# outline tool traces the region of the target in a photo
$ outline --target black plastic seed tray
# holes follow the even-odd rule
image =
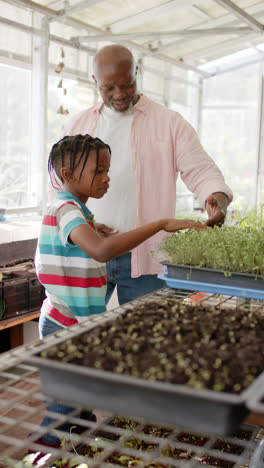
[[[195,281],[206,283],[210,283],[226,285],[232,287],[261,290],[262,292],[264,289],[264,278],[260,276],[249,274],[233,272],[231,274],[218,270],[206,268],[198,268],[193,266],[187,265],[179,265],[162,262],[167,268],[168,277],[171,278],[186,280]]]
[[[136,463],[145,460],[147,466],[172,467],[171,463],[177,460],[177,466],[182,466],[181,461],[190,461],[190,467],[203,465],[207,466],[245,467],[247,462],[251,459],[256,439],[260,427],[248,424],[243,424],[229,437],[225,438],[182,430],[176,426],[165,427],[138,419],[130,419],[112,415],[104,421],[102,430],[96,428],[89,433],[90,441],[87,440],[76,449],[77,453],[91,453],[90,447],[96,445],[91,455],[97,458],[98,462],[102,461],[104,457],[102,453],[106,444],[115,444],[115,450],[107,456],[107,462],[117,463],[122,461],[125,453],[133,463],[133,457]],[[258,465],[250,465],[250,468],[258,468]],[[132,449],[135,453],[127,451]]]
[[[39,367],[43,390],[44,394],[54,398],[64,399],[68,402],[81,404],[91,407],[113,411],[131,417],[142,417],[164,423],[181,425],[190,429],[223,435],[230,433],[238,427],[248,413],[247,402],[249,397],[253,398],[251,386],[240,394],[235,394],[206,390],[198,390],[186,386],[143,379],[95,369],[45,358],[40,356],[40,352],[45,351],[87,331],[92,332],[92,328],[101,323],[116,318],[127,310],[123,307],[94,317],[88,321],[48,337],[48,343],[40,344],[39,348],[35,347],[30,357],[26,356],[27,361]]]

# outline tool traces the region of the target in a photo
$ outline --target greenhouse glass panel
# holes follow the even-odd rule
[[[31,72],[25,69],[8,66],[0,64],[1,83],[0,106],[1,118],[0,137],[1,141],[0,158],[0,183],[1,187],[0,198],[0,208],[8,208],[25,207],[34,205],[36,200],[36,195],[31,187],[33,175],[31,171],[30,157],[31,147],[31,122],[30,118],[31,98]],[[40,174],[34,174],[34,178],[40,177]]]
[[[164,78],[158,75],[153,74],[155,73],[144,72],[143,77],[143,88],[145,93],[154,93],[163,96],[164,88]]]
[[[49,148],[59,139],[63,131],[63,127],[69,119],[79,112],[84,110],[94,104],[95,94],[94,89],[87,86],[81,86],[78,81],[61,77],[49,76],[48,97],[48,144]],[[61,105],[65,113],[65,114],[59,113]],[[61,78],[62,80],[62,87],[58,88]],[[64,92],[65,88],[67,92],[65,96]]]
[[[256,205],[256,177],[258,142],[258,100],[259,78],[259,65],[250,67],[246,68],[212,78],[204,82],[204,104],[202,115],[202,142],[205,148],[219,166],[225,177],[227,182],[234,192],[233,210],[241,210]]]

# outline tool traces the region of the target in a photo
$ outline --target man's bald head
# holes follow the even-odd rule
[[[94,58],[93,67],[95,78],[100,71],[101,67],[113,67],[114,64],[117,67],[125,64],[133,69],[134,73],[136,73],[136,66],[135,61],[133,55],[129,49],[123,46],[117,44],[114,44],[103,47],[102,49],[98,50]]]
[[[99,89],[102,98],[107,106],[121,112],[126,110],[137,102],[139,98],[136,87],[136,79],[137,69],[134,58],[130,50],[123,46],[116,44],[104,47],[97,52],[94,58],[94,73],[93,77]]]

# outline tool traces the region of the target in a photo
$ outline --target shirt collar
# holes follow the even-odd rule
[[[66,191],[62,191],[60,190],[56,192],[56,198],[59,199],[69,201],[69,199],[71,199],[78,203],[82,210],[86,218],[88,216],[93,216],[92,214],[85,204],[82,203],[75,195],[70,192]]]
[[[146,112],[149,105],[149,99],[145,96],[142,94],[140,94],[140,98],[136,104],[135,104],[134,108],[137,110],[141,111],[145,113]]]
[[[143,94],[139,94],[140,98],[136,104],[135,103],[134,109],[142,112],[145,113],[149,104],[149,99],[145,96]],[[105,104],[104,103],[101,99],[97,104],[95,104],[93,112],[97,114],[101,112]]]

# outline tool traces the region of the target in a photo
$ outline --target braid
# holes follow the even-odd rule
[[[80,180],[85,166],[90,153],[93,148],[96,152],[96,165],[95,176],[98,168],[100,149],[108,149],[111,155],[111,150],[109,146],[100,139],[91,137],[89,134],[83,135],[79,134],[74,136],[65,136],[55,144],[53,146],[49,155],[48,164],[48,171],[52,185],[55,189],[59,189],[55,175],[63,182],[61,174],[61,168],[69,164],[70,176],[72,176],[76,168],[82,163],[82,167],[79,179]]]

